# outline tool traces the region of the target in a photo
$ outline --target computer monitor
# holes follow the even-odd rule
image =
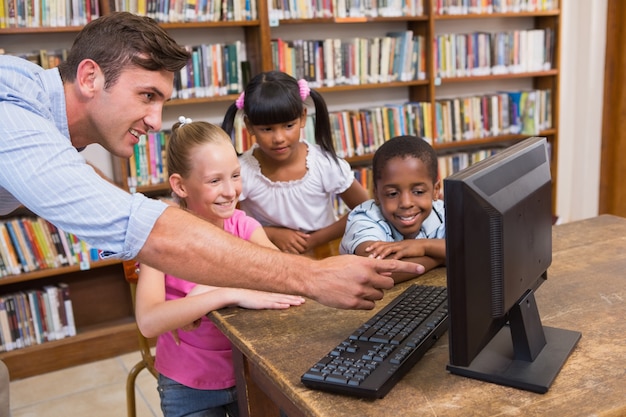
[[[552,226],[551,181],[549,149],[545,138],[532,137],[513,145],[490,157],[444,179],[444,196],[446,215],[447,282],[449,302],[449,345],[450,361],[446,369],[451,373],[540,393],[547,391],[581,336],[579,332],[543,326],[535,300],[534,293],[547,278],[547,272],[552,260]]]

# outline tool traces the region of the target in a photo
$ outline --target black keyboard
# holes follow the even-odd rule
[[[448,315],[447,292],[445,287],[428,286],[413,284],[349,336],[302,375],[301,380],[304,385],[310,388],[368,398],[383,398],[399,380],[414,366],[425,353],[448,328]]]

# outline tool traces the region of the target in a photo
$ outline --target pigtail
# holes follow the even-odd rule
[[[229,106],[222,122],[221,127],[228,135],[232,137],[232,135],[234,128],[234,124],[238,109],[237,105],[234,103]]]
[[[335,150],[327,106],[321,94],[314,90],[310,90],[310,96],[315,106],[315,141],[323,150],[331,155],[335,159],[337,159],[336,148]]]

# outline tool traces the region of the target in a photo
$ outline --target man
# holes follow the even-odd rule
[[[57,69],[45,70],[16,57],[0,56],[0,205],[0,214],[7,214],[21,204],[65,231],[71,232],[105,252],[105,257],[133,259],[187,280],[214,285],[241,287],[303,295],[332,307],[369,309],[384,295],[382,290],[392,287],[391,272],[423,273],[423,267],[394,260],[385,261],[349,256],[328,258],[320,261],[261,248],[227,234],[186,212],[138,194],[131,195],[101,179],[77,152],[89,144],[98,143],[116,156],[129,157],[140,136],[161,127],[162,106],[172,94],[174,73],[187,63],[188,53],[151,19],[122,12],[108,15],[91,22],[77,36],[65,62]]]

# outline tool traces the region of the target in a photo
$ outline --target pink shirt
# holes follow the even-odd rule
[[[162,374],[188,387],[206,390],[215,390],[233,387],[235,383],[231,346],[230,342],[215,326],[207,317],[202,317],[200,326],[192,331],[186,331],[178,330],[180,345],[176,344],[170,331],[158,337],[156,348],[155,368]],[[256,220],[245,215],[244,211],[236,210],[233,216],[224,222],[224,230],[236,236],[249,240],[253,232],[261,226]],[[170,300],[184,297],[196,284],[166,274],[165,278],[166,294],[166,300]],[[183,260],[192,262],[194,260]]]

